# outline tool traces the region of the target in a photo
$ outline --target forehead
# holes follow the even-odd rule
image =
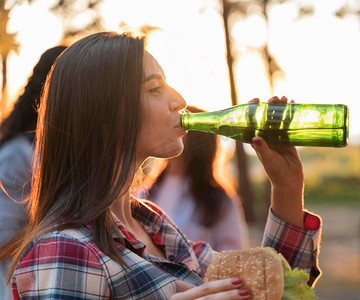
[[[144,54],[144,62],[143,66],[144,70],[144,77],[146,78],[154,74],[164,76],[164,72],[160,65],[157,61],[149,52],[145,51]]]

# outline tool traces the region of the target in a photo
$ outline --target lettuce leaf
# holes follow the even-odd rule
[[[286,270],[284,266],[284,285],[285,287],[295,285],[293,284],[298,284],[305,281],[306,283],[309,279],[309,275],[304,271],[298,268],[296,268],[292,270],[290,268]]]
[[[318,300],[315,294],[314,289],[307,285],[306,283],[309,279],[309,275],[305,271],[298,268],[294,268],[293,271],[290,266],[284,257],[280,254],[281,259],[282,263],[284,272],[284,291],[281,300]]]
[[[313,300],[318,299],[315,295],[314,291],[311,287],[306,284],[293,284],[295,285],[288,286],[284,288],[284,291],[281,300]]]
[[[282,262],[284,274],[284,291],[281,300],[320,300],[316,297],[314,289],[307,285],[306,283],[309,279],[309,275],[305,271],[298,268],[291,269],[290,265],[284,257],[274,249],[270,247],[269,248],[277,253],[280,257]]]

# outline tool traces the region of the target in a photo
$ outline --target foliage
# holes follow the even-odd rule
[[[14,33],[7,33],[7,24],[9,20],[9,16],[10,10],[6,9],[5,8],[0,6],[0,56],[4,57],[7,56],[10,51],[15,51],[17,54],[19,50],[19,45],[16,41],[16,34]]]
[[[78,34],[83,34],[90,33],[93,31],[97,31],[102,29],[102,18],[99,12],[99,6],[103,0],[88,0],[84,1],[62,0],[58,0],[49,10],[56,15],[60,16],[63,23],[64,36],[74,36]],[[82,21],[79,25],[79,19],[86,20],[86,22]]]
[[[355,145],[350,145],[344,148],[329,148],[303,147],[298,149],[303,164],[305,177],[305,199],[306,203],[310,203],[328,205],[354,205],[360,202],[360,144]],[[250,173],[253,175],[251,179],[256,200],[258,205],[264,203],[265,186],[266,178],[261,166],[256,156],[250,156]]]

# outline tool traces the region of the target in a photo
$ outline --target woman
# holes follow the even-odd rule
[[[215,251],[248,248],[249,244],[248,228],[241,203],[237,198],[231,196],[230,191],[224,187],[215,177],[215,161],[217,153],[217,136],[213,134],[189,131],[184,139],[184,150],[181,155],[168,160],[167,165],[150,185],[148,192],[148,199],[154,202],[163,209],[166,213],[177,225],[187,238],[194,241],[202,240],[210,244]],[[187,111],[194,113],[204,111],[194,106],[188,106]],[[159,171],[154,168],[151,173]]]
[[[16,101],[14,107],[7,118],[3,120],[0,126],[0,181],[1,185],[0,194],[0,248],[7,244],[12,238],[17,238],[24,233],[24,227],[28,219],[26,212],[26,198],[30,192],[31,167],[33,160],[33,143],[37,120],[37,110],[43,85],[54,61],[58,56],[66,47],[64,46],[56,46],[45,51],[41,56],[34,68],[22,93]],[[8,271],[9,260],[0,262],[0,295],[6,300],[10,297],[10,287],[4,285]]]
[[[91,35],[78,41],[63,52],[52,71],[41,100],[37,133],[37,152],[40,158],[36,169],[30,203],[30,222],[23,240],[14,256],[11,273],[14,298],[52,298],[63,299],[71,297],[78,299],[94,298],[117,299],[195,299],[205,295],[217,296],[223,299],[249,299],[249,291],[241,289],[241,279],[235,278],[210,283],[204,286],[202,279],[208,265],[216,254],[207,244],[188,241],[162,211],[150,203],[130,196],[132,182],[138,169],[146,158],[150,156],[165,158],[176,156],[182,152],[184,131],[180,126],[179,111],[185,107],[185,101],[176,91],[166,84],[164,73],[157,61],[144,49],[144,40],[127,34],[120,35],[106,32]],[[261,138],[255,138],[254,146],[273,184],[273,194],[271,220],[263,245],[274,245],[287,256],[292,264],[310,270],[316,263],[316,250],[319,221],[317,217],[303,212],[302,206],[303,184],[302,167],[295,148],[289,146],[271,150]],[[287,230],[287,236],[272,236],[276,227]],[[306,223],[311,219],[317,228],[310,230],[303,227],[304,218]],[[281,99],[275,98],[270,101],[287,102],[286,98]],[[301,245],[294,244],[293,240],[302,241]],[[285,238],[290,235],[291,241]]]

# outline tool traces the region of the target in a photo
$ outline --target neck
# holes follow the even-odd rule
[[[183,175],[185,172],[185,167],[184,160],[182,156],[178,156],[180,157],[177,157],[170,159],[166,169],[169,174],[178,175]]]
[[[131,213],[131,201],[130,192],[127,192],[122,196],[112,205],[111,210],[113,214],[117,217],[122,224],[126,227],[129,225],[131,226],[133,224],[134,220]]]
[[[112,205],[111,210],[112,212],[119,220],[125,227],[132,227],[134,224],[135,220],[132,216],[131,209],[131,202],[130,189],[128,189],[122,196],[118,198],[116,202]],[[128,177],[128,183],[133,182],[134,178],[136,175],[135,173]],[[141,167],[141,162],[137,161],[135,165],[136,166],[136,170]]]

